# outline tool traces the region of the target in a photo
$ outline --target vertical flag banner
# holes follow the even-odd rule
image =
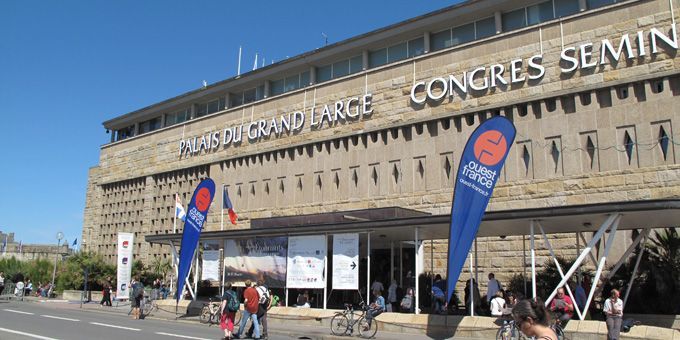
[[[229,218],[232,224],[236,225],[237,216],[233,209],[233,205],[229,197],[228,192],[226,187],[224,187],[223,190],[223,209],[227,209],[228,211]]]
[[[131,280],[132,260],[132,250],[134,238],[134,233],[122,233],[122,232],[118,234],[118,238],[117,251],[118,255],[117,264],[117,282],[116,293],[117,299],[128,299],[130,292],[129,284]]]
[[[455,184],[451,216],[448,255],[447,282],[447,301],[449,301],[454,292],[454,288],[478,230],[482,218],[510,148],[514,142],[516,131],[514,125],[506,117],[496,116],[482,123],[472,134],[468,140],[461,156]]]
[[[176,201],[175,217],[181,219],[179,220],[185,221],[186,217],[186,213],[183,207],[178,194],[176,194]]]
[[[183,232],[179,257],[179,265],[177,281],[177,302],[181,298],[184,286],[185,280],[189,273],[192,259],[197,246],[202,228],[206,218],[215,193],[215,184],[212,179],[207,178],[200,182],[194,192],[188,207]]]

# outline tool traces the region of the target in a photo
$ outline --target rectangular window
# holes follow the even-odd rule
[[[495,35],[496,33],[496,26],[494,17],[491,17],[477,21],[476,22],[476,39],[480,39]]]
[[[553,12],[553,7],[551,1],[541,3],[527,7],[527,19],[528,25],[532,25],[548,21],[554,19]]]
[[[526,26],[526,12],[524,7],[520,9],[516,10],[502,14],[502,27],[504,32],[515,30]]]
[[[431,49],[434,51],[440,50],[451,46],[451,30],[446,30],[436,33],[432,34],[430,38],[431,42]]]
[[[207,113],[209,114],[214,113],[219,111],[219,99],[217,99],[212,101],[207,104]]]
[[[219,110],[223,110],[226,109],[226,102],[225,97],[220,97],[218,102]]]
[[[117,133],[117,139],[115,140],[121,140],[135,136],[134,135],[134,124],[123,129],[118,130]]]
[[[282,94],[284,91],[284,79],[278,79],[280,80],[271,81],[270,84],[270,95],[274,96],[277,95]]]
[[[316,77],[317,79],[317,83],[323,82],[332,79],[332,65],[327,65],[318,68]]]
[[[139,128],[140,130],[140,134],[150,132],[160,128],[161,122],[161,117],[157,117],[150,120],[145,121],[141,123]]]
[[[615,0],[587,0],[587,8],[589,9],[593,9],[601,7],[612,4],[616,2]]]
[[[408,41],[408,57],[414,57],[420,55],[424,53],[424,38],[420,37],[422,38],[419,38]]]
[[[470,23],[465,25],[454,28],[452,30],[451,46],[453,46],[469,42],[475,40],[475,27],[474,23]]]
[[[387,50],[388,49],[384,48],[376,51],[369,52],[369,68],[372,68],[377,67],[383,65],[387,63]]]
[[[230,96],[230,107],[236,107],[242,105],[243,105],[243,92],[240,92],[236,93],[231,93]]]
[[[363,59],[361,54],[350,59],[350,72],[351,74],[359,72],[363,70]]]
[[[398,44],[388,47],[387,53],[388,59],[388,63],[390,63],[405,59],[408,57],[408,52],[407,43],[405,42],[403,43]]]
[[[244,99],[243,98],[244,104],[245,104],[253,102],[257,100],[257,97],[256,88],[252,88],[243,92],[243,95]]]
[[[339,61],[333,64],[332,69],[332,77],[335,78],[341,77],[349,74],[349,59],[345,60]]]
[[[285,92],[292,91],[297,89],[300,88],[300,79],[299,74],[295,74],[297,75],[290,76],[285,78],[284,91]]]
[[[196,117],[201,117],[207,114],[207,105],[205,104],[197,104],[196,107]]]
[[[308,71],[306,71],[300,74],[300,83],[301,87],[306,87],[310,85],[310,72]]]
[[[566,16],[574,14],[580,11],[578,0],[554,0],[555,16],[557,18]]]
[[[264,85],[261,85],[256,88],[256,100],[260,100],[264,98]]]

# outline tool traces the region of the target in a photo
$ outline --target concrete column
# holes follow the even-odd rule
[[[225,110],[230,108],[230,101],[231,93],[227,92],[225,96],[225,105],[223,109],[225,109]]]
[[[496,31],[497,34],[503,32],[502,25],[502,18],[500,10],[493,13],[495,14],[494,15]]]
[[[429,53],[430,49],[430,32],[428,31],[423,34],[424,44],[424,53]]]
[[[580,0],[578,1],[579,5],[579,9],[580,11],[584,11],[587,10],[587,4],[586,0]]]
[[[314,85],[316,82],[316,67],[312,66],[311,66],[309,71],[310,75],[309,80],[309,85]]]
[[[363,52],[362,50],[362,63],[363,67],[362,68],[363,70],[367,70],[369,67],[369,52],[368,50],[364,50]]]
[[[134,131],[133,136],[137,136],[139,133],[139,122],[138,122],[134,124]]]
[[[164,127],[165,127],[166,119],[167,114],[162,114],[161,117],[161,128]]]
[[[264,85],[264,95],[263,93],[264,98],[268,98],[270,95],[270,82],[269,80],[265,80]]]

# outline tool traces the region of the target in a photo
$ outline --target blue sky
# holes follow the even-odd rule
[[[81,236],[88,168],[97,165],[100,146],[110,140],[101,123],[106,120],[198,88],[203,80],[212,83],[234,76],[236,72],[239,46],[243,46],[242,71],[251,69],[256,51],[268,63],[324,46],[323,32],[332,43],[451,5],[457,1],[308,1],[109,1],[98,0],[60,1],[0,0],[0,116],[2,120],[0,135],[0,206],[3,212],[0,218],[0,232],[15,232],[15,238],[26,243],[54,243],[56,231],[63,231],[69,243]]]

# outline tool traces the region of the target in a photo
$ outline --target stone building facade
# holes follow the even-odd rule
[[[517,128],[517,136],[487,210],[491,211],[680,197],[680,174],[678,142],[680,75],[675,17],[668,1],[622,1],[595,8],[590,1],[572,1],[577,10],[557,18],[557,2],[549,1],[553,15],[529,26],[536,1],[470,1],[344,41],[165,101],[107,121],[105,127],[113,131],[111,144],[102,145],[99,164],[90,169],[82,241],[83,249],[96,251],[115,262],[117,232],[135,233],[135,256],[147,261],[154,256],[169,257],[169,249],[145,243],[142,236],[173,233],[174,194],[178,193],[185,205],[199,180],[210,176],[219,187],[226,186],[240,218],[236,228],[249,228],[250,219],[395,206],[436,214],[450,213],[453,186],[461,152],[469,135],[482,121],[498,114],[510,118]],[[502,281],[523,270],[521,235],[477,240],[480,272],[495,271]],[[422,50],[413,56],[375,66],[371,64],[383,50],[422,38]],[[425,270],[446,273],[446,240],[425,242]],[[560,255],[576,257],[574,234],[552,235]],[[350,73],[317,81],[326,68],[348,59]],[[294,75],[309,81],[298,88],[277,94],[279,80]],[[217,197],[210,210],[206,230],[221,230],[220,201]],[[455,37],[461,26],[453,23],[474,23],[476,38],[462,43]],[[282,117],[290,117],[292,125],[297,111],[307,119],[299,129],[280,127]],[[495,31],[487,36],[479,36],[489,17]],[[243,105],[234,97],[245,99],[250,88],[257,99]],[[516,14],[524,11],[524,25],[514,26]],[[539,265],[547,258],[547,251],[539,251]],[[182,113],[190,120],[173,124]],[[629,242],[625,236],[616,241],[625,246]],[[325,105],[330,112],[322,124]],[[450,39],[439,45],[448,30]],[[361,68],[351,72],[358,59]]]
[[[14,240],[14,233],[4,233],[0,230],[0,244],[7,238],[6,251],[0,251],[0,259],[13,257],[21,261],[26,261],[30,260],[43,259],[54,261],[56,256],[60,260],[73,253],[73,249],[69,248],[69,244],[61,244],[60,246],[43,244],[23,244]]]

